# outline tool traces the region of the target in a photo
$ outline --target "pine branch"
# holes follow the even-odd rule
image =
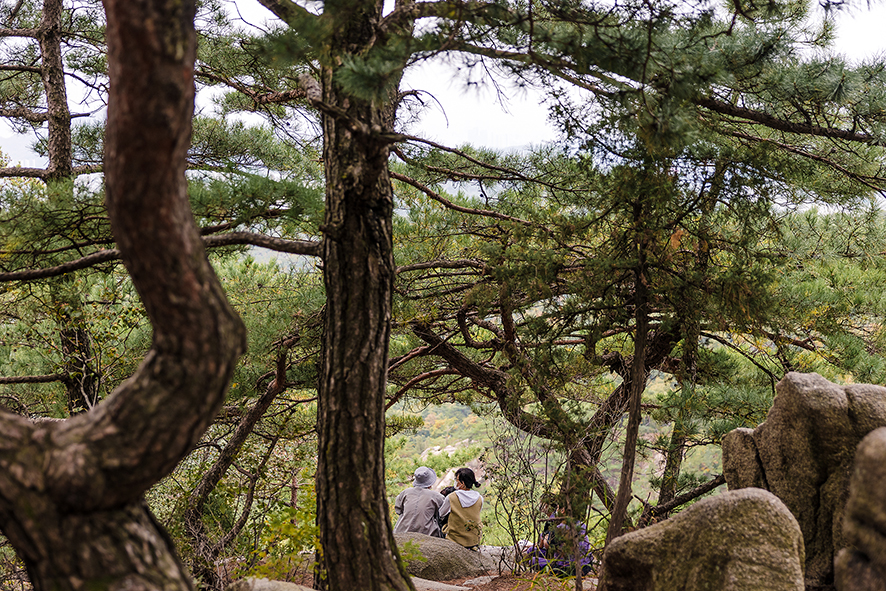
[[[249,245],[261,247],[278,252],[311,256],[320,256],[320,243],[315,241],[293,240],[278,238],[252,232],[230,232],[232,233],[204,237],[203,242],[208,248],[231,245]]]
[[[45,112],[38,112],[22,107],[16,108],[6,108],[0,109],[0,117],[22,119],[32,123],[42,123],[48,120],[48,114]]]
[[[103,172],[103,164],[92,164],[88,165],[84,165],[78,166],[72,168],[72,173],[76,176]]]
[[[560,186],[536,177],[530,177],[516,170],[488,163],[473,157],[461,150],[444,146],[433,141],[413,136],[406,136],[406,141],[422,143],[439,150],[456,155],[472,163],[485,169],[501,173],[485,175],[465,172],[448,168],[423,164],[405,153],[398,147],[393,147],[392,152],[398,156],[404,163],[421,168],[426,171],[446,175],[449,179],[458,180],[485,180],[498,182],[511,181],[521,181],[561,191],[572,192],[569,188]]]
[[[638,82],[632,84],[568,60],[544,54],[534,50],[526,53],[479,46],[469,43],[460,43],[454,49],[481,56],[533,66],[540,67],[551,74],[599,95],[611,97],[616,96],[616,91],[610,90],[583,80],[578,76],[590,76],[621,91],[636,91]]]
[[[451,375],[463,377],[461,373],[451,368],[447,367],[442,369],[433,370],[419,374],[411,379],[396,392],[385,405],[385,412],[399,401],[401,397],[413,387],[422,382],[427,380],[434,379],[447,375]]]
[[[288,24],[291,24],[301,19],[314,19],[319,18],[291,0],[259,0],[259,2],[276,16]]]
[[[282,91],[272,91],[265,89],[261,91],[252,88],[245,84],[234,79],[211,72],[205,67],[201,67],[196,72],[197,75],[212,81],[224,84],[240,92],[245,95],[257,105],[280,104],[290,102],[294,100],[307,98],[307,94],[304,88],[299,88]]]
[[[23,72],[27,72],[39,74],[41,73],[41,68],[34,66],[15,65],[5,64],[0,64],[0,71]]]
[[[472,19],[491,17],[496,20],[502,20],[513,14],[501,6],[481,1],[442,1],[440,2],[404,2],[396,6],[394,10],[383,19],[379,27],[380,31],[387,34],[393,34],[404,28],[410,28],[415,21],[424,18],[437,18],[460,22],[468,22]]]
[[[320,242],[281,239],[251,232],[233,232],[228,234],[209,236],[203,238],[204,245],[208,248],[235,245],[249,245],[256,246],[279,252],[309,256],[320,256]],[[25,281],[30,281],[60,276],[71,272],[91,267],[105,262],[116,261],[121,257],[118,249],[103,249],[87,256],[52,267],[0,273],[0,282]]]
[[[0,28],[0,37],[13,37],[38,38],[40,30],[35,28],[21,29]]]
[[[234,463],[238,453],[248,437],[254,430],[256,425],[274,401],[286,388],[286,375],[288,352],[299,340],[298,334],[289,338],[281,340],[275,358],[274,378],[256,402],[241,419],[216,460],[204,474],[188,499],[188,507],[184,514],[184,521],[187,533],[197,548],[200,557],[212,564],[222,550],[232,542],[246,524],[251,508],[257,479],[273,450],[279,437],[275,437],[253,475],[247,474],[250,480],[240,516],[230,529],[213,544],[209,541],[208,533],[202,520],[203,511],[211,493]]]
[[[487,265],[481,262],[468,259],[445,260],[439,259],[437,260],[401,266],[396,269],[397,274],[414,271],[440,268],[453,269],[474,268],[485,272],[487,269]]]
[[[70,272],[91,267],[101,263],[112,261],[119,260],[120,256],[119,250],[115,249],[104,249],[76,260],[70,261],[53,267],[0,273],[0,282],[23,281],[29,281],[46,278],[60,276]]]
[[[48,175],[47,169],[37,168],[11,167],[7,167],[5,168],[0,168],[0,178],[16,178],[14,177],[45,179]]]
[[[15,18],[16,18],[24,3],[24,0],[17,0],[16,4],[12,8],[9,15],[7,17],[7,22],[11,24]]]
[[[878,146],[885,145],[882,141],[869,134],[835,128],[818,126],[813,124],[792,122],[781,119],[760,111],[742,107],[711,98],[700,98],[693,101],[697,105],[717,113],[759,123],[771,129],[801,135],[807,135],[832,138]]]
[[[714,333],[702,331],[698,335],[710,338],[724,345],[740,354],[768,376],[772,385],[773,392],[774,390],[774,385],[778,380],[774,373],[759,362],[749,353],[737,346],[729,340],[722,337]]]
[[[417,347],[405,355],[390,359],[389,363],[388,372],[392,371],[412,359],[428,354],[430,348],[425,346]]]
[[[811,160],[818,162],[833,169],[849,178],[854,180],[876,191],[881,192],[885,190],[886,179],[879,177],[858,174],[830,159],[801,149],[794,146],[767,138],[758,137],[736,131],[728,131],[727,134],[738,138],[753,142],[768,143],[786,151]],[[884,184],[875,184],[878,181]]]
[[[540,227],[538,224],[494,211],[477,209],[460,206],[453,203],[423,184],[409,177],[392,171],[390,174],[392,178],[399,180],[414,187],[425,194],[432,199],[440,203],[449,209],[463,213],[498,219],[504,221],[515,222],[530,227]]]

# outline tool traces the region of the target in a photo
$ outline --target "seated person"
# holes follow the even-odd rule
[[[456,484],[456,490],[447,496],[440,511],[440,517],[448,520],[443,530],[446,538],[456,542],[469,549],[478,549],[481,537],[481,525],[480,514],[484,498],[477,492],[470,489],[479,486],[474,473],[470,468],[460,468],[455,472]]]
[[[538,543],[524,548],[523,553],[527,560],[529,567],[533,570],[550,570],[555,574],[562,576],[575,576],[575,561],[574,556],[577,550],[582,575],[588,575],[591,571],[594,558],[587,535],[585,524],[577,520],[570,523],[562,509],[562,504],[555,501],[549,504],[548,517],[540,521],[544,523]]]
[[[447,486],[440,490],[441,495],[445,498],[450,494],[456,490],[456,487],[452,486]],[[448,512],[445,516],[441,516],[440,521],[439,519],[441,530],[445,527],[448,522],[449,515]]]
[[[398,495],[395,501],[395,513],[400,516],[394,528],[394,533],[414,532],[437,537],[443,537],[439,522],[440,510],[445,498],[439,493],[430,488],[437,480],[436,474],[432,469],[422,465],[414,472],[413,487],[406,489]]]

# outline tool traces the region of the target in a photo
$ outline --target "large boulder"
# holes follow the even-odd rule
[[[837,589],[841,591],[886,591],[886,496],[886,428],[880,428],[868,434],[857,448],[850,484],[850,491],[843,518],[843,532],[845,540],[849,546],[840,550],[835,564]]]
[[[609,544],[603,556],[603,569],[608,591],[786,591],[804,591],[802,568],[804,554],[802,534],[796,520],[782,502],[772,494],[761,489],[748,488],[729,492],[702,500],[671,518],[649,527],[622,535]]]
[[[815,374],[790,373],[776,385],[777,394],[765,421],[755,429],[737,429],[727,434],[722,441],[724,474],[730,490],[748,487],[766,488],[780,498],[795,516],[803,533],[806,556],[805,572],[807,586],[828,588],[833,582],[835,552],[846,545],[842,525],[842,517],[848,493],[848,482],[856,447],[866,434],[886,424],[886,388],[862,384],[839,386]]]
[[[418,577],[435,581],[440,581],[480,576],[497,567],[485,554],[469,550],[450,540],[412,532],[406,533],[395,533],[394,537],[401,556],[406,564],[409,574]]]

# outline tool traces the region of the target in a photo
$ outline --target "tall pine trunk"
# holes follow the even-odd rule
[[[376,101],[356,97],[337,83],[335,73],[342,61],[332,58],[322,68],[322,87],[326,205],[322,254],[327,302],[326,306],[318,412],[317,516],[321,543],[319,587],[335,591],[412,589],[411,581],[400,563],[392,531],[384,487],[385,396],[394,272],[392,233],[393,193],[388,169],[389,141],[381,135],[393,131],[393,100]],[[323,17],[337,24],[329,49],[332,56],[356,55],[376,42],[382,2],[341,0],[325,3]]]

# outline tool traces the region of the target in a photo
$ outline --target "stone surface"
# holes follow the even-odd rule
[[[776,496],[762,489],[748,488],[729,492],[702,500],[669,519],[649,527],[625,534],[610,543],[603,556],[603,570],[607,583],[607,591],[786,591],[804,591],[802,568],[804,554],[801,530],[792,514]]]
[[[501,573],[512,572],[515,566],[516,561],[515,559],[516,553],[513,546],[503,546],[480,545],[478,549],[483,557],[483,564],[489,566],[491,570]]]
[[[496,575],[485,575],[477,578],[465,580],[462,584],[467,587],[474,587],[488,584],[498,576]]]
[[[879,428],[868,434],[858,446],[850,482],[849,498],[844,512],[843,523],[843,534],[848,547],[839,552],[836,562],[836,587],[841,591],[886,591],[886,428]]]
[[[479,552],[469,550],[456,543],[446,539],[429,536],[412,532],[393,534],[400,553],[406,564],[409,575],[435,581],[440,581],[480,576],[497,569],[497,563],[488,556]]]
[[[418,577],[412,577],[412,581],[416,591],[470,591],[471,587],[453,585],[425,579]]]
[[[293,583],[262,578],[251,578],[251,577],[236,581],[227,586],[225,591],[313,591],[311,588]]]
[[[829,586],[834,582],[834,558],[839,549],[846,546],[842,525],[842,517],[848,494],[849,474],[857,445],[867,433],[886,424],[886,388],[862,384],[838,386],[815,374],[789,373],[777,386],[777,395],[765,421],[754,430],[738,429],[727,434],[722,441],[724,473],[730,490],[748,487],[766,488],[780,498],[795,516],[803,532],[806,560],[806,583],[811,586]]]

